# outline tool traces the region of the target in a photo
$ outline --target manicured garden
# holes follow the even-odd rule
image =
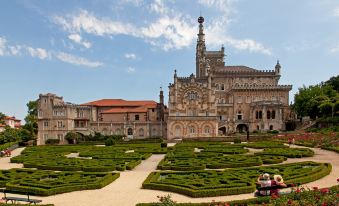
[[[0,187],[6,187],[7,190],[19,192],[25,192],[36,195],[46,196],[80,190],[97,189],[101,188],[109,184],[119,177],[119,173],[111,173],[89,172],[59,172],[42,170],[20,169],[12,169],[8,170],[0,170]]]
[[[166,153],[168,148],[162,148],[159,142],[155,144],[124,144],[104,147],[80,145],[81,146],[50,146],[30,147],[25,149],[20,156],[14,157],[11,160],[12,163],[23,163],[25,168],[34,168],[47,170],[70,171],[97,171],[104,172],[117,170],[118,171],[130,170],[142,162],[140,161],[146,159],[153,153]],[[66,156],[72,153],[76,155],[79,154],[79,157],[68,157]]]
[[[229,144],[221,142],[198,142],[178,143],[172,150],[168,152],[164,160],[159,163],[158,169],[163,170],[172,170],[185,171],[192,170],[213,169],[233,168],[242,167],[259,166],[263,164],[276,164],[281,163],[287,159],[287,157],[291,158],[304,157],[309,157],[314,155],[313,151],[306,148],[299,149],[291,148],[279,142],[266,142],[258,142],[246,144]],[[244,147],[265,149],[261,152],[258,152],[254,154],[245,154],[250,151]]]
[[[331,165],[326,163],[305,162],[297,163],[271,166],[253,167],[244,168],[230,169],[222,171],[209,170],[178,172],[152,172],[144,182],[142,188],[169,191],[195,197],[217,196],[238,194],[254,192],[255,188],[255,182],[258,175],[263,173],[276,174],[281,174],[284,178],[286,183],[301,184],[314,181],[329,174],[331,170]]]

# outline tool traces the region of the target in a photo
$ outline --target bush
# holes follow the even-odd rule
[[[60,143],[60,140],[58,139],[47,139],[45,142],[46,145],[56,145]]]
[[[116,142],[113,138],[109,138],[105,140],[105,146],[111,146],[116,144]]]
[[[163,142],[161,144],[162,149],[163,148],[167,147],[167,143]]]
[[[233,144],[240,144],[241,143],[241,139],[239,138],[235,138],[233,142],[235,143]]]

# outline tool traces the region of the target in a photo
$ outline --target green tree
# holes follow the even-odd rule
[[[5,123],[4,118],[7,116],[1,112],[0,113],[0,124],[4,124]]]
[[[71,144],[76,144],[79,139],[81,138],[81,135],[79,133],[73,132],[69,132],[65,135],[65,139]]]
[[[38,104],[38,100],[34,100],[36,101],[30,101],[26,104],[28,109],[28,112],[26,118],[25,116],[25,120],[26,124],[23,127],[24,129],[29,131],[31,136],[31,138],[36,138],[36,137],[38,130],[38,122],[37,124],[38,118],[38,108],[37,110]]]

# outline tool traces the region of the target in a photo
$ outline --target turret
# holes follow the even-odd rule
[[[162,87],[160,87],[159,101],[159,102],[162,106],[164,103],[164,97]]]
[[[275,73],[276,75],[280,75],[281,70],[281,66],[279,62],[279,60],[277,60],[277,63],[275,67]]]
[[[199,27],[199,33],[196,35],[198,36],[196,48],[196,74],[197,78],[199,78],[205,76],[204,66],[205,52],[206,48],[205,43],[205,36],[203,26],[204,19],[201,15],[198,19]]]

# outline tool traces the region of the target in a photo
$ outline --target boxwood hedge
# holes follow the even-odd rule
[[[217,196],[238,194],[254,192],[255,188],[255,182],[258,175],[263,173],[276,174],[281,174],[284,178],[286,183],[290,183],[301,184],[314,181],[329,174],[332,168],[330,164],[326,163],[304,162],[296,163],[280,165],[231,169],[227,169],[223,171],[208,170],[198,171],[174,172],[152,172],[143,183],[143,188],[175,192],[193,197],[198,197]]]
[[[11,158],[11,163],[23,163],[25,168],[34,168],[46,170],[71,171],[86,171],[90,172],[95,171],[100,172],[104,172],[118,170],[116,171],[130,170],[139,164],[144,160],[151,156],[152,153],[166,153],[168,148],[161,148],[160,143],[152,144],[151,143],[145,144],[119,144],[112,146],[106,147],[88,146],[84,145],[78,146],[46,146],[30,147],[25,149],[20,156]],[[66,156],[72,153],[79,153],[79,158],[70,158]]]
[[[290,158],[295,158],[310,157],[314,155],[314,154],[313,150],[306,148],[265,148],[263,152],[254,153],[257,155],[263,155],[280,156],[284,156]]]
[[[46,196],[74,191],[93,189],[98,189],[103,187],[109,184],[119,177],[119,173],[86,172],[60,172],[40,170],[20,169],[11,169],[9,170],[0,170],[0,187],[5,187],[9,191],[29,193],[35,195]]]

